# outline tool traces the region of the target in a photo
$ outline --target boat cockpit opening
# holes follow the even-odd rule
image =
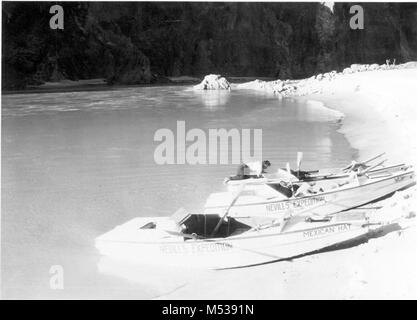
[[[251,229],[251,226],[245,224],[236,220],[235,218],[228,217],[223,221],[215,234],[212,234],[220,220],[222,219],[219,215],[215,214],[190,214],[177,224],[182,228],[181,232],[187,235],[195,234],[197,237],[208,238],[223,238],[239,234]]]

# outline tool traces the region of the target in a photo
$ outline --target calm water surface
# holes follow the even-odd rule
[[[338,127],[338,115],[325,108],[292,100],[279,101],[272,96],[247,91],[213,92],[198,93],[181,86],[169,87],[133,87],[109,91],[23,94],[2,96],[2,293],[4,298],[149,298],[163,294],[168,288],[132,281],[140,271],[132,267],[125,276],[99,272],[99,256],[94,247],[94,237],[136,216],[167,216],[182,206],[193,211],[200,211],[209,193],[223,190],[222,179],[236,170],[234,165],[156,165],[153,157],[155,148],[160,143],[153,140],[154,132],[161,128],[170,128],[175,132],[176,120],[185,120],[187,129],[198,128],[205,130],[212,128],[263,129],[263,157],[271,161],[274,169],[285,166],[287,160],[295,167],[296,151],[304,151],[303,168],[332,167],[345,165],[355,154],[344,137],[336,131]],[[53,265],[62,265],[64,269],[64,290],[51,290],[49,269]]]

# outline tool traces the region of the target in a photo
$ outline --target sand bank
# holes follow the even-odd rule
[[[301,99],[312,99],[322,101],[325,105],[346,114],[340,131],[345,134],[351,145],[359,151],[360,158],[364,159],[381,152],[386,152],[387,163],[407,163],[417,167],[417,68],[401,69],[370,71],[343,75],[323,84],[320,89],[320,93],[309,95]],[[358,259],[362,280],[357,283],[358,287],[356,292],[342,294],[339,298],[406,298],[417,299],[417,237],[416,218],[406,220],[402,221],[410,226],[402,232],[395,232],[384,237],[372,240],[367,244],[350,250]],[[398,193],[393,197],[381,203],[388,214],[403,216],[415,215],[417,206],[416,199],[416,187]],[[336,259],[329,262],[336,267],[340,267]],[[352,267],[348,264],[342,268],[346,272]]]
[[[400,223],[404,230],[395,231],[353,247],[308,256],[290,261],[281,262],[241,269],[204,273],[197,282],[192,280],[171,293],[159,298],[184,299],[216,299],[220,297],[227,299],[417,299],[417,230],[415,222],[416,202],[416,187],[396,193],[393,197],[380,202],[384,214],[394,217],[403,217]],[[332,74],[331,79],[308,79],[310,85],[297,92],[297,82],[292,82],[291,96],[298,96],[297,99],[310,100],[314,104],[321,103],[344,114],[341,130],[346,136],[354,148],[358,148],[361,160],[384,151],[389,163],[404,162],[416,165],[417,91],[417,67],[411,68],[399,67],[395,69],[384,68],[376,70],[363,72]],[[256,90],[268,90],[273,87],[258,81]],[[253,83],[240,86],[246,89],[253,89]]]
[[[327,106],[344,113],[345,117],[341,131],[346,135],[352,146],[358,149],[361,159],[385,151],[390,162],[411,162],[416,166],[417,142],[415,138],[417,134],[417,68],[412,69],[405,69],[363,72],[354,74],[347,74],[337,78],[332,81],[323,83],[320,89],[320,93],[312,94],[302,98],[322,101]]]

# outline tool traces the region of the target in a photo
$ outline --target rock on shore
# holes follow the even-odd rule
[[[231,88],[230,84],[225,78],[220,75],[211,74],[204,77],[203,81],[199,84],[193,87],[195,91],[196,90],[230,90]]]

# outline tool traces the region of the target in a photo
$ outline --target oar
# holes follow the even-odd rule
[[[224,220],[228,214],[230,209],[236,202],[242,192],[245,187],[245,184],[241,184],[236,195],[226,210],[224,214],[219,221],[211,234],[211,236],[214,236],[220,227]]]
[[[373,166],[369,167],[363,171],[359,173],[359,175],[363,175],[375,168],[382,165],[383,163],[387,161],[387,159],[386,159],[382,161]]]
[[[378,155],[368,159],[364,161],[358,161],[360,162],[352,161],[352,163],[347,166],[343,168],[342,167],[342,171],[344,171],[354,167],[356,165],[364,165],[378,158],[379,158],[385,154],[385,152],[382,153]]]
[[[300,178],[300,171],[301,163],[303,155],[303,153],[301,152],[297,152],[297,177]]]

